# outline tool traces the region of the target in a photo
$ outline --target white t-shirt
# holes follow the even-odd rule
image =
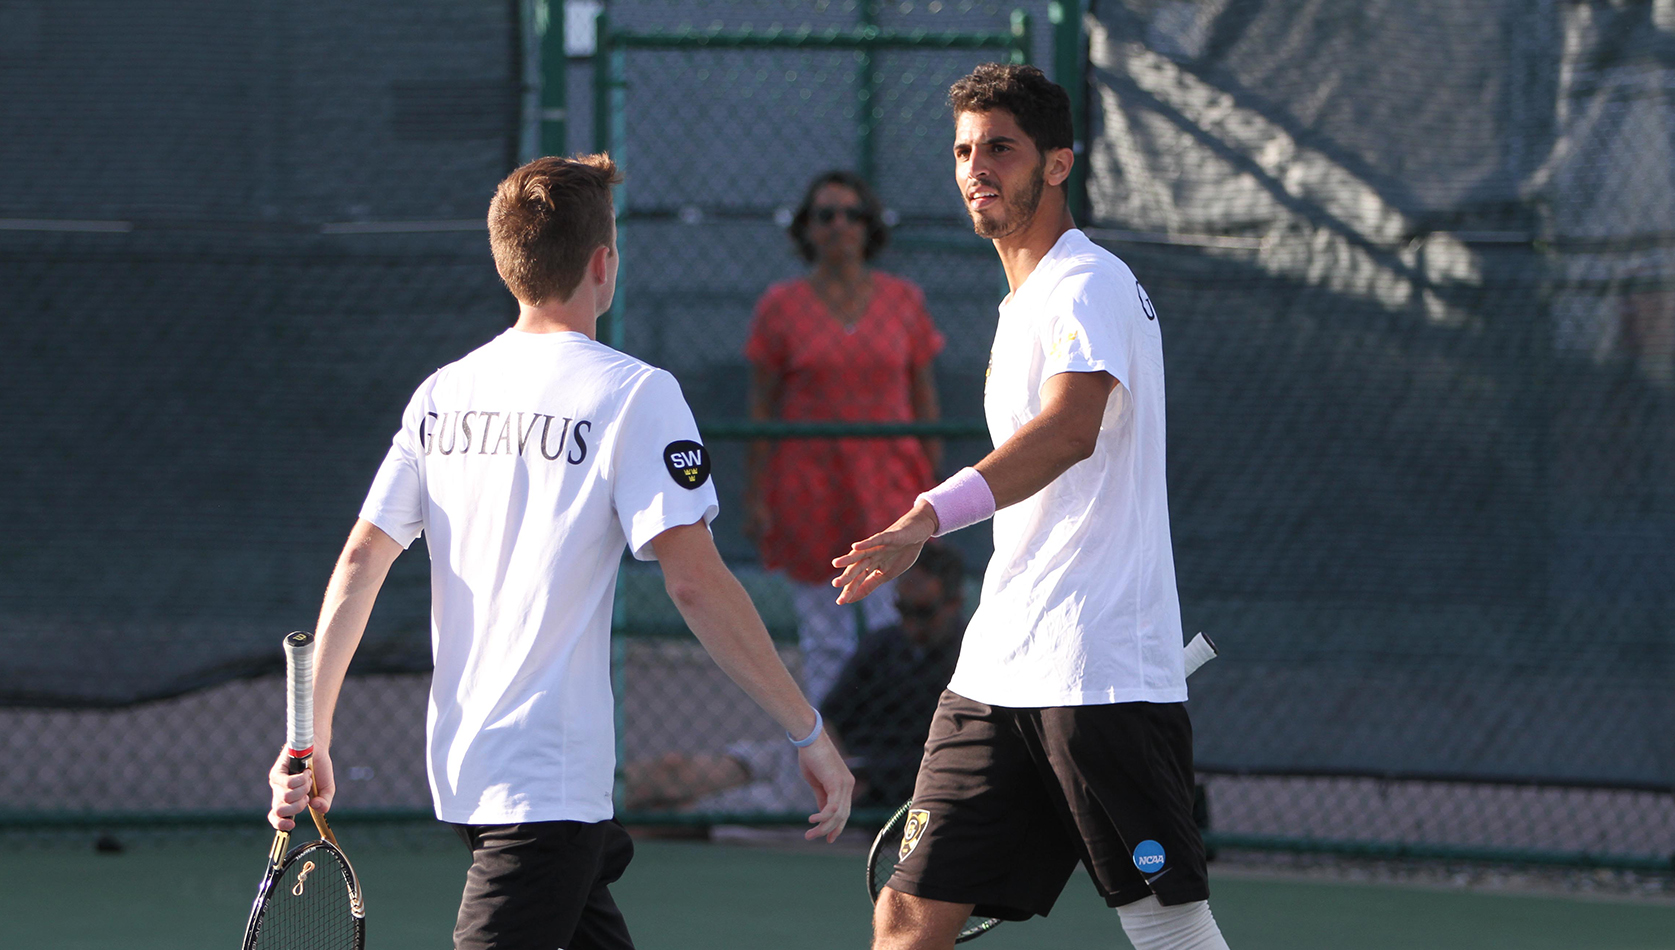
[[[497,824],[552,820],[601,821],[613,816],[614,716],[609,666],[611,613],[618,567],[625,544],[642,560],[655,559],[648,541],[670,527],[712,520],[719,506],[692,415],[672,375],[575,333],[532,334],[511,330],[432,375],[416,390],[360,514],[406,547],[423,531],[431,555],[433,676],[427,720],[427,764],[437,817],[454,823]]]
[[[985,575],[981,603],[967,629],[950,690],[991,706],[1026,707],[1186,701],[1181,624],[1169,528],[1165,473],[1165,394],[1160,330],[1152,304],[1126,264],[1073,229],[1066,232],[1026,279],[1002,304],[985,389],[985,414],[994,443],[998,446],[1042,410],[1041,386],[1058,373],[1105,371],[1120,381],[1108,398],[1094,455],[1074,465],[1030,498],[997,512],[993,524],[996,550]]]

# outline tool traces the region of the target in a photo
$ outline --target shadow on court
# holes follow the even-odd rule
[[[1666,950],[1675,944],[1675,907],[1357,885],[1238,879],[1214,880],[1213,908],[1234,950],[1382,949],[1491,950]],[[57,847],[0,851],[0,909],[7,921],[6,946],[61,950],[227,950],[237,946],[266,848],[266,842],[133,847],[114,856]],[[869,912],[860,857],[842,854],[642,840],[635,863],[615,891],[643,950],[858,950],[867,946]],[[356,848],[353,828],[339,829],[363,880],[368,906],[368,950],[446,950],[467,858],[462,847],[447,847],[448,838],[427,832],[407,844]],[[1105,910],[1084,877],[1077,875],[1050,919],[1004,926],[974,943],[983,950],[1107,950],[1126,947],[1115,913]]]

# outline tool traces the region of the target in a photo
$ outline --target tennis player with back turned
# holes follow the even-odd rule
[[[308,803],[328,809],[336,790],[330,753],[335,702],[380,587],[394,558],[423,532],[431,557],[434,673],[427,718],[427,765],[437,816],[454,825],[473,853],[454,936],[456,948],[516,950],[627,950],[634,945],[608,889],[632,856],[631,840],[613,817],[614,729],[609,667],[610,613],[621,552],[659,561],[673,602],[718,665],[789,732],[820,809],[807,836],[834,840],[848,818],[853,779],[813,710],[779,659],[749,597],[722,562],[707,526],[718,510],[708,456],[674,377],[595,341],[597,319],[610,306],[619,267],[610,187],[619,179],[611,160],[599,155],[573,160],[546,157],[515,170],[497,189],[487,218],[496,268],[520,305],[515,326],[427,379],[414,394],[332,576],[317,626],[314,770],[290,777],[278,763],[270,774],[273,825],[287,829]]]
[[[840,604],[857,601],[912,564],[925,540],[994,517],[995,552],[952,679],[933,718],[912,801],[921,831],[901,844],[906,853],[875,906],[875,950],[947,948],[970,913],[1017,921],[1049,912],[1079,859],[1138,950],[1226,950],[1209,906],[1205,854],[1192,814],[1193,772],[1180,620],[1166,502],[1163,362],[1157,314],[1128,266],[1074,228],[1064,187],[1074,161],[1069,96],[1034,67],[986,64],[951,87],[956,179],[977,233],[993,240],[1012,290],[1001,306],[983,401],[995,451],[924,495],[895,524],[836,559]]]

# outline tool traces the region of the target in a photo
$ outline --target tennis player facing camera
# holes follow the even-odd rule
[[[336,791],[330,752],[335,702],[380,587],[394,558],[423,532],[431,555],[433,675],[426,726],[428,771],[437,816],[454,826],[473,853],[454,935],[455,948],[626,950],[634,945],[608,889],[631,860],[632,842],[613,817],[614,735],[609,659],[611,605],[622,551],[661,563],[670,597],[717,664],[788,731],[819,807],[807,836],[834,840],[848,819],[853,780],[818,718],[779,659],[748,595],[722,562],[707,526],[718,512],[708,456],[674,377],[596,341],[596,323],[612,302],[619,267],[610,187],[620,178],[606,155],[575,159],[543,158],[515,170],[497,189],[487,217],[496,267],[520,306],[515,326],[427,379],[413,396],[328,585],[317,627],[316,734],[312,775],[271,771],[273,825],[288,829],[308,802],[308,782],[316,783],[315,808],[328,809]]]
[[[926,540],[993,517],[995,551],[953,675],[933,718],[913,797],[923,832],[903,842],[904,857],[876,904],[876,950],[948,948],[968,914],[1018,921],[1049,912],[1078,862],[1083,863],[1137,950],[1208,950],[1227,946],[1209,909],[1205,854],[1192,814],[1193,769],[1180,622],[1166,500],[1163,361],[1157,314],[1129,268],[1074,227],[1064,188],[1074,161],[1069,97],[1034,67],[986,64],[951,87],[956,179],[978,235],[993,239],[1012,291],[1001,305],[983,403],[996,450],[920,497],[895,524],[836,559],[840,603],[855,602],[912,564]]]

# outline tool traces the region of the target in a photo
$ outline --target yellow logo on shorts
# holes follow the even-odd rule
[[[930,818],[929,811],[921,809],[910,809],[907,818],[903,831],[898,860],[905,860],[916,847],[928,825]]]

